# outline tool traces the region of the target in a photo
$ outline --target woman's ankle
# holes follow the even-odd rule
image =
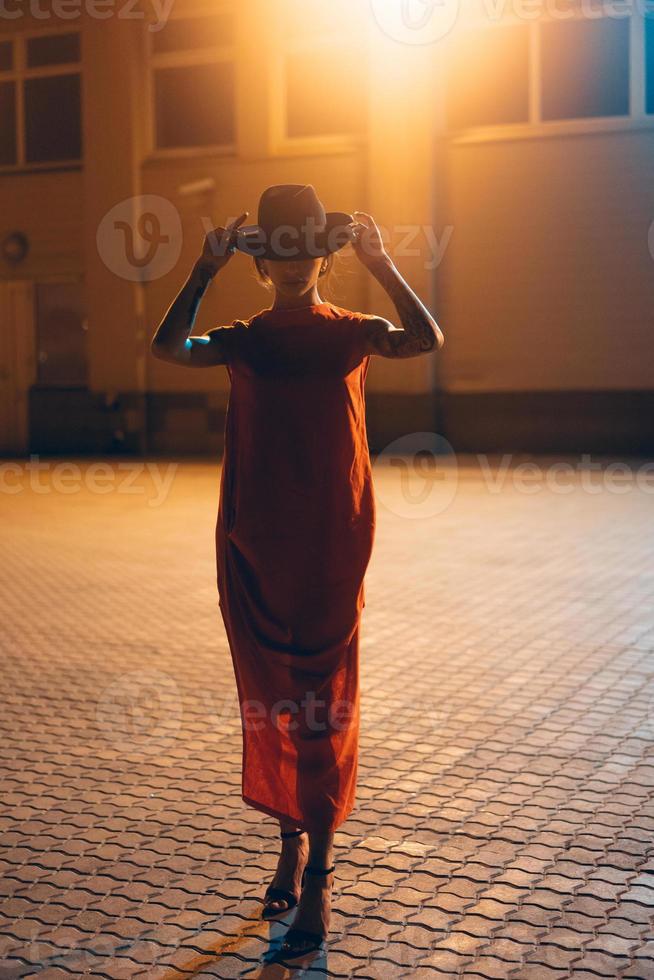
[[[296,824],[292,823],[286,823],[281,821],[279,822],[280,830],[280,834],[296,834],[299,836],[304,833],[303,829]]]

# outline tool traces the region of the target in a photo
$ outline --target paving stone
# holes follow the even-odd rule
[[[525,899],[524,903],[517,908],[511,910],[504,920],[507,925],[513,922],[522,922],[540,931],[545,932],[552,923],[558,921],[560,914],[560,909],[545,909],[538,905],[532,905]]]
[[[407,914],[406,921],[412,923],[418,924],[435,931],[441,931],[446,929],[461,918],[460,914],[452,914],[439,909],[427,906],[424,906],[416,912],[410,911]]]
[[[536,964],[524,964],[509,975],[516,980],[562,980],[571,976],[568,969],[555,969],[540,963]],[[575,980],[590,980],[590,977],[583,978],[579,975],[575,973]]]
[[[449,977],[457,976],[464,967],[473,961],[471,957],[459,954],[446,949],[438,949],[422,959],[420,964],[423,969],[429,968],[444,974]],[[381,955],[377,960],[381,962]]]
[[[491,978],[494,980],[504,980],[509,976],[509,971],[514,964],[498,957],[482,953],[483,954],[477,955],[464,974],[465,976]]]
[[[573,928],[567,928],[557,924],[541,936],[541,943],[548,946],[551,945],[570,951],[578,951],[583,947],[593,940],[593,933],[589,932],[579,931]]]
[[[385,943],[393,935],[397,934],[398,928],[397,923],[390,923],[378,918],[370,916],[365,917],[353,923],[349,917],[343,916],[335,908],[332,913],[332,921],[338,923],[338,927],[347,930],[347,941],[353,940],[358,943],[359,937],[367,942],[369,949]]]
[[[489,937],[503,927],[500,922],[491,920],[486,916],[471,912],[460,915],[452,925],[451,932],[464,932],[475,937]]]
[[[652,917],[651,912],[646,906],[639,904],[625,901],[621,901],[619,908],[620,916],[631,922],[636,923],[646,924],[650,922]],[[610,914],[613,916],[617,915],[616,910],[612,909]]]
[[[488,934],[482,935],[468,932],[467,922],[458,927],[455,927],[446,935],[441,938],[439,935],[436,936],[432,945],[435,950],[441,949],[450,951],[460,955],[466,955],[472,957],[475,952],[488,944]]]
[[[597,950],[586,950],[582,957],[576,960],[575,965],[575,969],[581,969],[598,974],[601,976],[614,977],[619,975],[620,971],[629,966],[631,961],[629,956],[616,956]]]
[[[557,970],[576,970],[583,954],[581,949],[568,949],[543,942],[537,947],[526,951],[523,960],[524,964],[536,962],[546,968]]]

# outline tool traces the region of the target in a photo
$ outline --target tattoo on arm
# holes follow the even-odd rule
[[[201,266],[198,270],[198,274],[200,281],[192,297],[188,312],[188,325],[190,331],[193,327],[200,303],[207,288],[211,280],[211,275],[207,269]]]
[[[211,270],[202,264],[196,264],[183,286],[167,310],[158,327],[151,344],[154,354],[163,359],[188,364],[190,357],[189,352],[194,348],[194,343],[190,338],[199,306],[206,290],[213,277]]]
[[[368,332],[368,340],[374,351],[386,357],[397,358],[405,358],[417,356],[441,348],[443,341],[443,336],[436,322],[429,312],[392,264],[383,264],[373,270],[373,273],[394,303],[398,312],[403,329],[391,329],[392,325],[382,318],[369,321]]]
[[[424,317],[411,311],[406,311],[400,315],[404,329],[391,329],[391,325],[381,318],[371,321],[368,330],[368,339],[375,352],[387,357],[407,358],[430,352],[438,346],[437,340],[433,333],[432,329],[426,322]]]

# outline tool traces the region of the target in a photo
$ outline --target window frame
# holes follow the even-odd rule
[[[237,18],[233,5],[225,3],[218,3],[212,6],[197,6],[183,11],[174,10],[168,20],[189,20],[211,16],[225,15],[232,18],[235,41],[231,44],[196,50],[176,51],[162,53],[153,51],[153,32],[146,31],[146,46],[147,68],[145,75],[146,97],[146,159],[157,160],[195,158],[203,156],[235,156],[238,151],[238,69],[236,52]],[[232,64],[234,73],[234,103],[233,108],[235,128],[235,140],[228,144],[202,144],[191,146],[169,147],[158,147],[156,140],[156,92],[155,73],[157,69],[175,67],[190,67],[207,64]]]
[[[343,42],[342,36],[331,32],[318,37],[302,37],[286,38],[274,58],[272,66],[272,88],[275,110],[271,115],[271,132],[272,138],[271,155],[276,156],[304,155],[308,153],[337,153],[348,152],[365,144],[368,138],[368,125],[364,126],[360,133],[349,132],[302,136],[289,136],[287,127],[288,123],[287,59],[294,54],[308,54],[324,50],[326,54],[340,47]],[[358,40],[363,48],[362,55],[364,61],[369,65],[369,33],[363,30]]]
[[[465,30],[491,30],[510,24],[522,25],[528,33],[529,65],[528,96],[529,119],[524,123],[475,126],[462,129],[446,129],[447,138],[451,144],[461,144],[575,135],[589,135],[654,128],[654,115],[646,112],[645,14],[639,5],[632,5],[631,9],[616,15],[611,15],[611,19],[627,19],[629,23],[629,115],[582,117],[560,120],[542,120],[541,23],[562,20],[550,14],[526,23],[518,16],[509,16],[495,22],[477,20],[465,26]],[[580,10],[574,10],[563,21],[588,20]],[[591,19],[608,19],[610,15],[605,11]]]
[[[25,155],[25,103],[24,82],[29,79],[38,78],[48,78],[78,74],[81,92],[83,82],[81,49],[82,41],[82,30],[68,25],[60,28],[44,27],[0,35],[1,40],[13,41],[14,61],[13,69],[9,71],[0,71],[0,82],[13,81],[16,86],[16,139],[17,159],[14,164],[0,165],[0,174],[5,175],[28,172],[34,172],[64,169],[82,169],[84,161],[84,135],[82,127],[81,152],[80,158],[73,158],[42,161],[27,161]],[[77,34],[80,42],[80,60],[31,68],[27,66],[27,42],[35,37],[63,35]],[[80,103],[80,126],[83,127],[83,108]]]

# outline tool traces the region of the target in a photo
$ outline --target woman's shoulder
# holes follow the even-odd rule
[[[375,318],[369,314],[351,310],[329,301],[324,301],[320,303],[295,308],[281,309],[265,308],[249,317],[233,321],[234,325],[249,327],[259,321],[288,321],[293,323],[306,320],[308,318],[317,320],[321,319],[351,321]]]
[[[238,318],[234,319],[229,323],[209,329],[206,334],[211,334],[224,331],[234,331],[234,334],[241,333],[251,327],[255,320],[259,318],[269,311],[267,310],[262,310],[248,317]]]
[[[325,304],[325,306],[329,307],[335,318],[339,318],[358,321],[360,320],[375,319],[375,315],[366,313],[345,308],[332,303]]]
[[[375,315],[345,308],[329,301],[307,307],[300,307],[296,309],[280,310],[269,308],[262,309],[252,315],[236,319],[222,328],[216,329],[234,329],[236,333],[243,333],[260,321],[283,321],[288,320],[292,322],[304,319],[308,316],[312,318],[354,322],[376,319]]]

